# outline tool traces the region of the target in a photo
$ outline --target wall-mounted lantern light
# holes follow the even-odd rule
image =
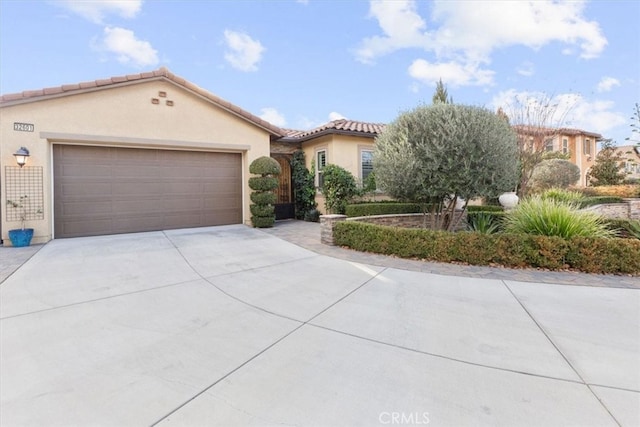
[[[22,168],[26,163],[27,159],[30,155],[29,151],[26,147],[21,147],[17,152],[13,154],[15,156],[17,164]]]

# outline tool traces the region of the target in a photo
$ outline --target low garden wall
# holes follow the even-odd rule
[[[640,199],[625,199],[622,203],[602,204],[589,207],[583,210],[587,211],[595,212],[608,218],[614,218],[627,219],[640,220]]]

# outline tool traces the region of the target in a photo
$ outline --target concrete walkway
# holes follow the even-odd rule
[[[47,243],[0,285],[0,425],[195,425],[560,425],[640,425],[640,290],[615,287],[567,286],[510,279],[463,277],[336,258],[337,248],[328,256],[274,236],[289,234],[289,240],[306,239],[295,228],[313,229],[304,223],[287,222],[265,232],[241,226],[235,226],[58,240]]]

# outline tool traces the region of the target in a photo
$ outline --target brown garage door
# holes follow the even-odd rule
[[[54,213],[56,238],[111,234],[242,223],[242,186],[241,153],[219,153],[63,145],[53,145],[54,173]]]

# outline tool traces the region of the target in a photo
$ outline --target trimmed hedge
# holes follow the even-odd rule
[[[579,208],[585,208],[591,206],[602,204],[623,203],[622,197],[612,196],[594,196],[592,197],[588,197],[579,201],[578,204]]]
[[[383,202],[381,203],[366,203],[350,204],[346,206],[346,215],[349,217],[356,217],[378,215],[398,214],[417,213],[422,213],[422,205],[414,203]]]
[[[460,262],[475,265],[491,265],[496,264],[508,267],[532,267],[559,270],[570,268],[589,273],[620,274],[640,275],[640,240],[630,239],[603,239],[578,237],[565,240],[559,237],[507,234],[486,234],[467,232],[452,233],[425,229],[411,229],[382,226],[352,221],[344,221],[336,224],[334,232],[335,244],[361,251],[441,262]]]
[[[489,205],[468,205],[467,207],[467,211],[468,213],[475,212],[504,212],[504,210],[502,206]]]

